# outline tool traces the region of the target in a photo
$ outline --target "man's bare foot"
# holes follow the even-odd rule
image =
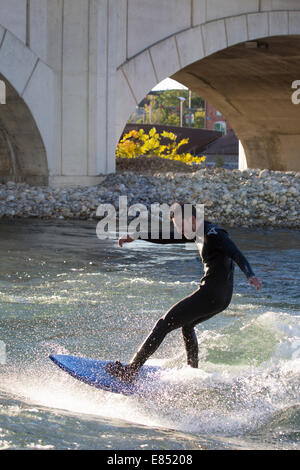
[[[138,369],[134,366],[130,364],[126,365],[121,364],[121,362],[117,361],[115,362],[111,362],[107,364],[106,368],[106,372],[107,372],[118,379],[119,380],[131,383],[132,382],[133,382],[136,377],[138,373]]]

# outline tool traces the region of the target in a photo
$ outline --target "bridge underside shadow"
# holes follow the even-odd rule
[[[6,92],[6,103],[0,105],[0,183],[4,183],[8,181],[20,182],[25,181],[31,184],[39,184],[46,185],[48,182],[48,167],[45,147],[39,131],[34,119],[28,107],[16,91],[5,78],[0,73],[0,79],[5,82]]]
[[[218,52],[190,65],[175,73],[172,77],[202,96],[223,113],[235,131],[243,146],[248,167],[288,171],[300,171],[300,158],[299,154],[300,142],[300,105],[293,104],[291,98],[293,91],[291,87],[293,81],[300,80],[300,36],[279,36],[260,39],[236,45]]]

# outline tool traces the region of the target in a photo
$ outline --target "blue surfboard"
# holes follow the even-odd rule
[[[106,365],[112,361],[108,361],[69,355],[50,355],[49,358],[58,366],[73,377],[90,385],[103,390],[126,395],[131,395],[135,394],[140,395],[145,395],[153,390],[153,383],[157,381],[157,377],[162,368],[153,366],[143,366],[134,382],[130,383],[127,383],[114,377],[105,370]]]

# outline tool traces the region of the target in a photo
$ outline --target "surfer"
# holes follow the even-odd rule
[[[167,239],[160,234],[157,239],[149,234],[145,240],[159,244],[195,242],[197,243],[204,268],[204,275],[201,279],[198,289],[190,295],[176,303],[155,325],[153,329],[129,363],[124,365],[117,361],[108,364],[106,370],[112,375],[123,381],[132,382],[137,375],[139,370],[147,360],[158,348],[168,333],[177,328],[181,328],[187,356],[187,364],[194,368],[198,368],[198,343],[194,327],[226,309],[231,301],[233,290],[234,261],[238,265],[251,285],[260,290],[262,285],[261,281],[256,277],[248,261],[229,236],[226,230],[211,222],[204,220],[203,239],[196,237],[200,227],[200,223],[197,219],[194,206],[191,215],[184,213],[184,206],[176,203],[175,210],[171,215],[175,231],[182,235],[181,238],[176,238],[174,232]],[[138,233],[134,235],[124,235],[119,240],[120,247],[137,239],[142,234]],[[187,238],[185,228],[189,223],[192,228],[193,238]]]

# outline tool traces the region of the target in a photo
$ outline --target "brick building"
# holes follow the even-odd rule
[[[206,102],[205,103],[205,110],[206,108],[205,117],[205,127],[207,130],[211,130],[220,131],[224,134],[226,134],[232,129],[230,125],[222,114],[222,113],[215,109],[210,103]]]

